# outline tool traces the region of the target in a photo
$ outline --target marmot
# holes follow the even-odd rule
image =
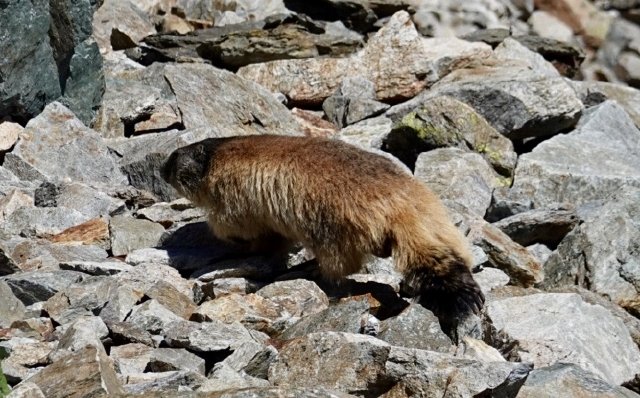
[[[402,273],[410,294],[419,297],[420,303],[438,313],[479,313],[485,298],[470,272],[471,258],[463,236],[449,219],[444,207],[432,191],[389,159],[334,139],[267,135],[255,135],[224,138],[210,138],[178,149],[171,154],[161,170],[162,177],[184,196],[209,211],[209,222],[214,234],[224,240],[247,240],[282,248],[289,243],[300,242],[315,254],[322,275],[331,281],[359,271],[369,254],[381,257],[393,256],[396,267]]]

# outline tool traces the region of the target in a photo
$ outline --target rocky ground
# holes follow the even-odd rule
[[[12,0],[0,2],[0,250],[0,359],[7,386],[0,375],[0,397],[172,396],[241,397],[639,397],[640,385],[640,93],[640,34],[640,2],[632,0],[481,0],[475,1],[365,0],[279,1],[129,0]],[[304,250],[292,254],[287,267],[268,257],[254,257],[214,240],[205,225],[203,212],[181,197],[159,177],[158,166],[175,148],[209,137],[266,133],[333,137],[394,158],[438,193],[473,246],[478,282],[488,298],[483,313],[450,327],[399,293],[400,279],[390,259],[374,259],[340,286],[330,286],[307,272],[288,269],[306,259]]]

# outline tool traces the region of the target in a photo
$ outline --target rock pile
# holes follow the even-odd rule
[[[638,1],[535,0],[421,1],[417,0],[315,1],[274,0],[10,1],[0,7],[0,265],[0,393],[13,397],[158,396],[259,397],[540,397],[637,397],[640,389],[640,93],[640,7]],[[402,296],[400,278],[390,259],[374,258],[339,286],[328,284],[300,265],[310,254],[300,249],[284,265],[268,256],[250,255],[215,239],[206,226],[206,214],[178,195],[160,176],[158,167],[172,150],[205,138],[252,134],[313,135],[342,140],[392,159],[436,191],[473,247],[476,279],[488,298],[482,315],[446,325],[426,309]]]

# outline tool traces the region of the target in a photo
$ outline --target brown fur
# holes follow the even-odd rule
[[[463,236],[450,221],[441,202],[428,188],[385,157],[362,150],[340,141],[318,138],[261,135],[257,136],[208,139],[177,150],[171,155],[162,170],[163,177],[188,199],[210,211],[209,222],[215,235],[223,239],[243,239],[283,247],[289,242],[301,242],[315,254],[323,276],[332,281],[359,271],[368,254],[393,255],[397,269],[404,275],[406,284],[413,295],[421,296],[421,302],[431,309],[456,312],[479,312],[485,299],[470,273],[471,258]]]

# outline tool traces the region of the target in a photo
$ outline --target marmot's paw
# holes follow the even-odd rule
[[[439,317],[463,317],[471,313],[480,314],[485,301],[484,295],[466,265],[462,263],[452,264],[445,275],[435,275],[427,269],[415,270],[406,280],[407,289],[413,296],[417,296],[419,303],[433,312]]]

